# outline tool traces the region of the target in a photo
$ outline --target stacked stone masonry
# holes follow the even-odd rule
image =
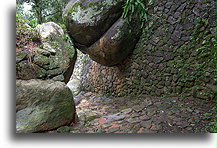
[[[124,96],[129,95],[136,96],[144,94],[160,96],[182,94],[180,93],[187,94],[204,99],[212,99],[215,95],[215,50],[214,43],[215,45],[216,24],[215,7],[216,5],[214,0],[155,0],[154,4],[148,7],[148,21],[143,29],[143,33],[132,54],[120,64],[116,66],[110,67],[103,66],[93,61],[87,56],[80,56],[82,57],[86,57],[84,61],[82,58],[78,59],[86,63],[79,72],[72,75],[81,75],[81,82],[83,90],[91,90],[91,91],[114,96]]]

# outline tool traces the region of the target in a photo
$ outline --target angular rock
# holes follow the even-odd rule
[[[126,115],[127,115],[133,111],[131,108],[128,108],[121,111],[121,112]]]
[[[92,97],[90,100],[90,101],[98,103],[100,102],[111,101],[111,99],[105,96],[100,96],[102,97]]]
[[[37,31],[41,42],[41,45],[32,49],[26,50],[26,49],[16,52],[16,75],[17,79],[29,80],[30,79],[52,79],[58,81],[62,81],[66,83],[68,82],[70,78],[73,71],[74,66],[77,54],[73,44],[72,43],[69,38],[66,38],[62,28],[56,24],[52,22],[48,22],[37,26],[35,30]]]
[[[98,40],[121,15],[122,13],[122,6],[124,1],[122,0],[71,0],[67,5],[63,13],[63,20],[65,20],[65,23],[70,33],[70,36],[79,44],[87,47],[91,45]]]
[[[67,85],[72,92],[72,93],[74,96],[78,95],[81,90],[80,87],[81,83],[80,80],[76,79],[72,79],[74,80],[70,80],[67,84]]]
[[[206,87],[198,86],[194,86],[192,91],[192,95],[197,98],[207,100],[211,100],[215,98],[215,91],[212,91],[210,88]]]
[[[150,120],[148,121],[141,121],[140,124],[142,127],[149,129],[151,127],[152,123],[152,121]]]
[[[138,118],[142,121],[146,121],[152,119],[150,117],[146,115],[143,115]]]
[[[145,107],[143,104],[141,105],[137,105],[133,106],[133,110],[136,110],[134,111],[139,112],[143,111],[143,110]]]
[[[17,80],[16,83],[16,133],[28,133],[45,131],[50,130],[66,125],[70,124],[74,119],[75,115],[75,108],[72,94],[69,88],[65,84],[61,82],[57,82],[49,80],[44,81],[42,80]]]
[[[105,118],[105,123],[109,123],[115,121],[121,120],[125,118],[125,116],[124,115],[120,115],[115,114],[111,115],[103,116],[104,120]]]

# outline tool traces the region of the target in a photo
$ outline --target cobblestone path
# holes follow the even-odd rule
[[[76,133],[192,133],[211,132],[215,132],[215,115],[216,115],[214,102],[202,100],[194,98],[188,97],[157,97],[143,96],[135,98],[133,97],[127,97],[111,98],[91,93],[90,92],[86,93],[82,92],[77,96],[75,98],[77,115],[78,115],[77,123],[71,125],[67,127],[62,127],[62,129],[66,128],[65,132]],[[58,131],[50,131],[50,133],[57,132]],[[59,132],[63,132],[64,131],[59,130]]]

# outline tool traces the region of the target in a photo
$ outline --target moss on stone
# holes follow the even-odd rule
[[[63,17],[65,21],[67,16],[71,16],[73,21],[74,20],[77,21],[82,24],[83,23],[89,23],[91,24],[95,22],[95,19],[100,19],[100,17],[98,17],[96,18],[95,16],[101,13],[102,10],[101,9],[105,8],[113,4],[114,4],[115,1],[107,0],[105,1],[93,2],[89,2],[86,7],[84,4],[83,6],[82,2],[77,2],[72,5],[63,16]]]
[[[48,65],[50,63],[50,59],[46,56],[40,55],[36,56],[34,58],[34,63],[41,66]]]

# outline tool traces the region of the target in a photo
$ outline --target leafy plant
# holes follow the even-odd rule
[[[123,8],[124,8],[122,15],[122,17],[126,19],[128,22],[132,21],[134,14],[137,13],[140,19],[141,23],[141,28],[143,27],[145,22],[148,21],[147,14],[147,10],[148,10],[145,6],[145,4],[141,1],[143,0],[126,0],[126,1]],[[153,2],[154,1],[150,0],[149,1],[147,5],[151,5]]]
[[[46,22],[52,21],[58,23],[62,23],[62,17],[59,17],[62,15],[62,11],[65,6],[68,2],[68,0],[17,0],[16,2],[19,9],[16,9],[20,12],[23,12],[23,16],[26,15],[28,20],[33,19],[34,22],[31,23],[35,23],[35,21],[39,24]],[[30,10],[26,11],[25,10],[25,5],[31,6]]]
[[[25,45],[26,47],[27,45],[29,50],[32,47],[36,46],[36,44],[40,44],[40,40],[38,35],[31,26],[28,25],[28,20],[24,19],[20,14],[16,13],[16,50],[19,50],[25,47],[26,49]]]
[[[28,22],[29,25],[33,28],[35,28],[38,24],[37,19],[33,18],[34,19],[30,19]]]
[[[212,115],[212,113],[204,113],[203,115],[203,119],[210,119]]]

